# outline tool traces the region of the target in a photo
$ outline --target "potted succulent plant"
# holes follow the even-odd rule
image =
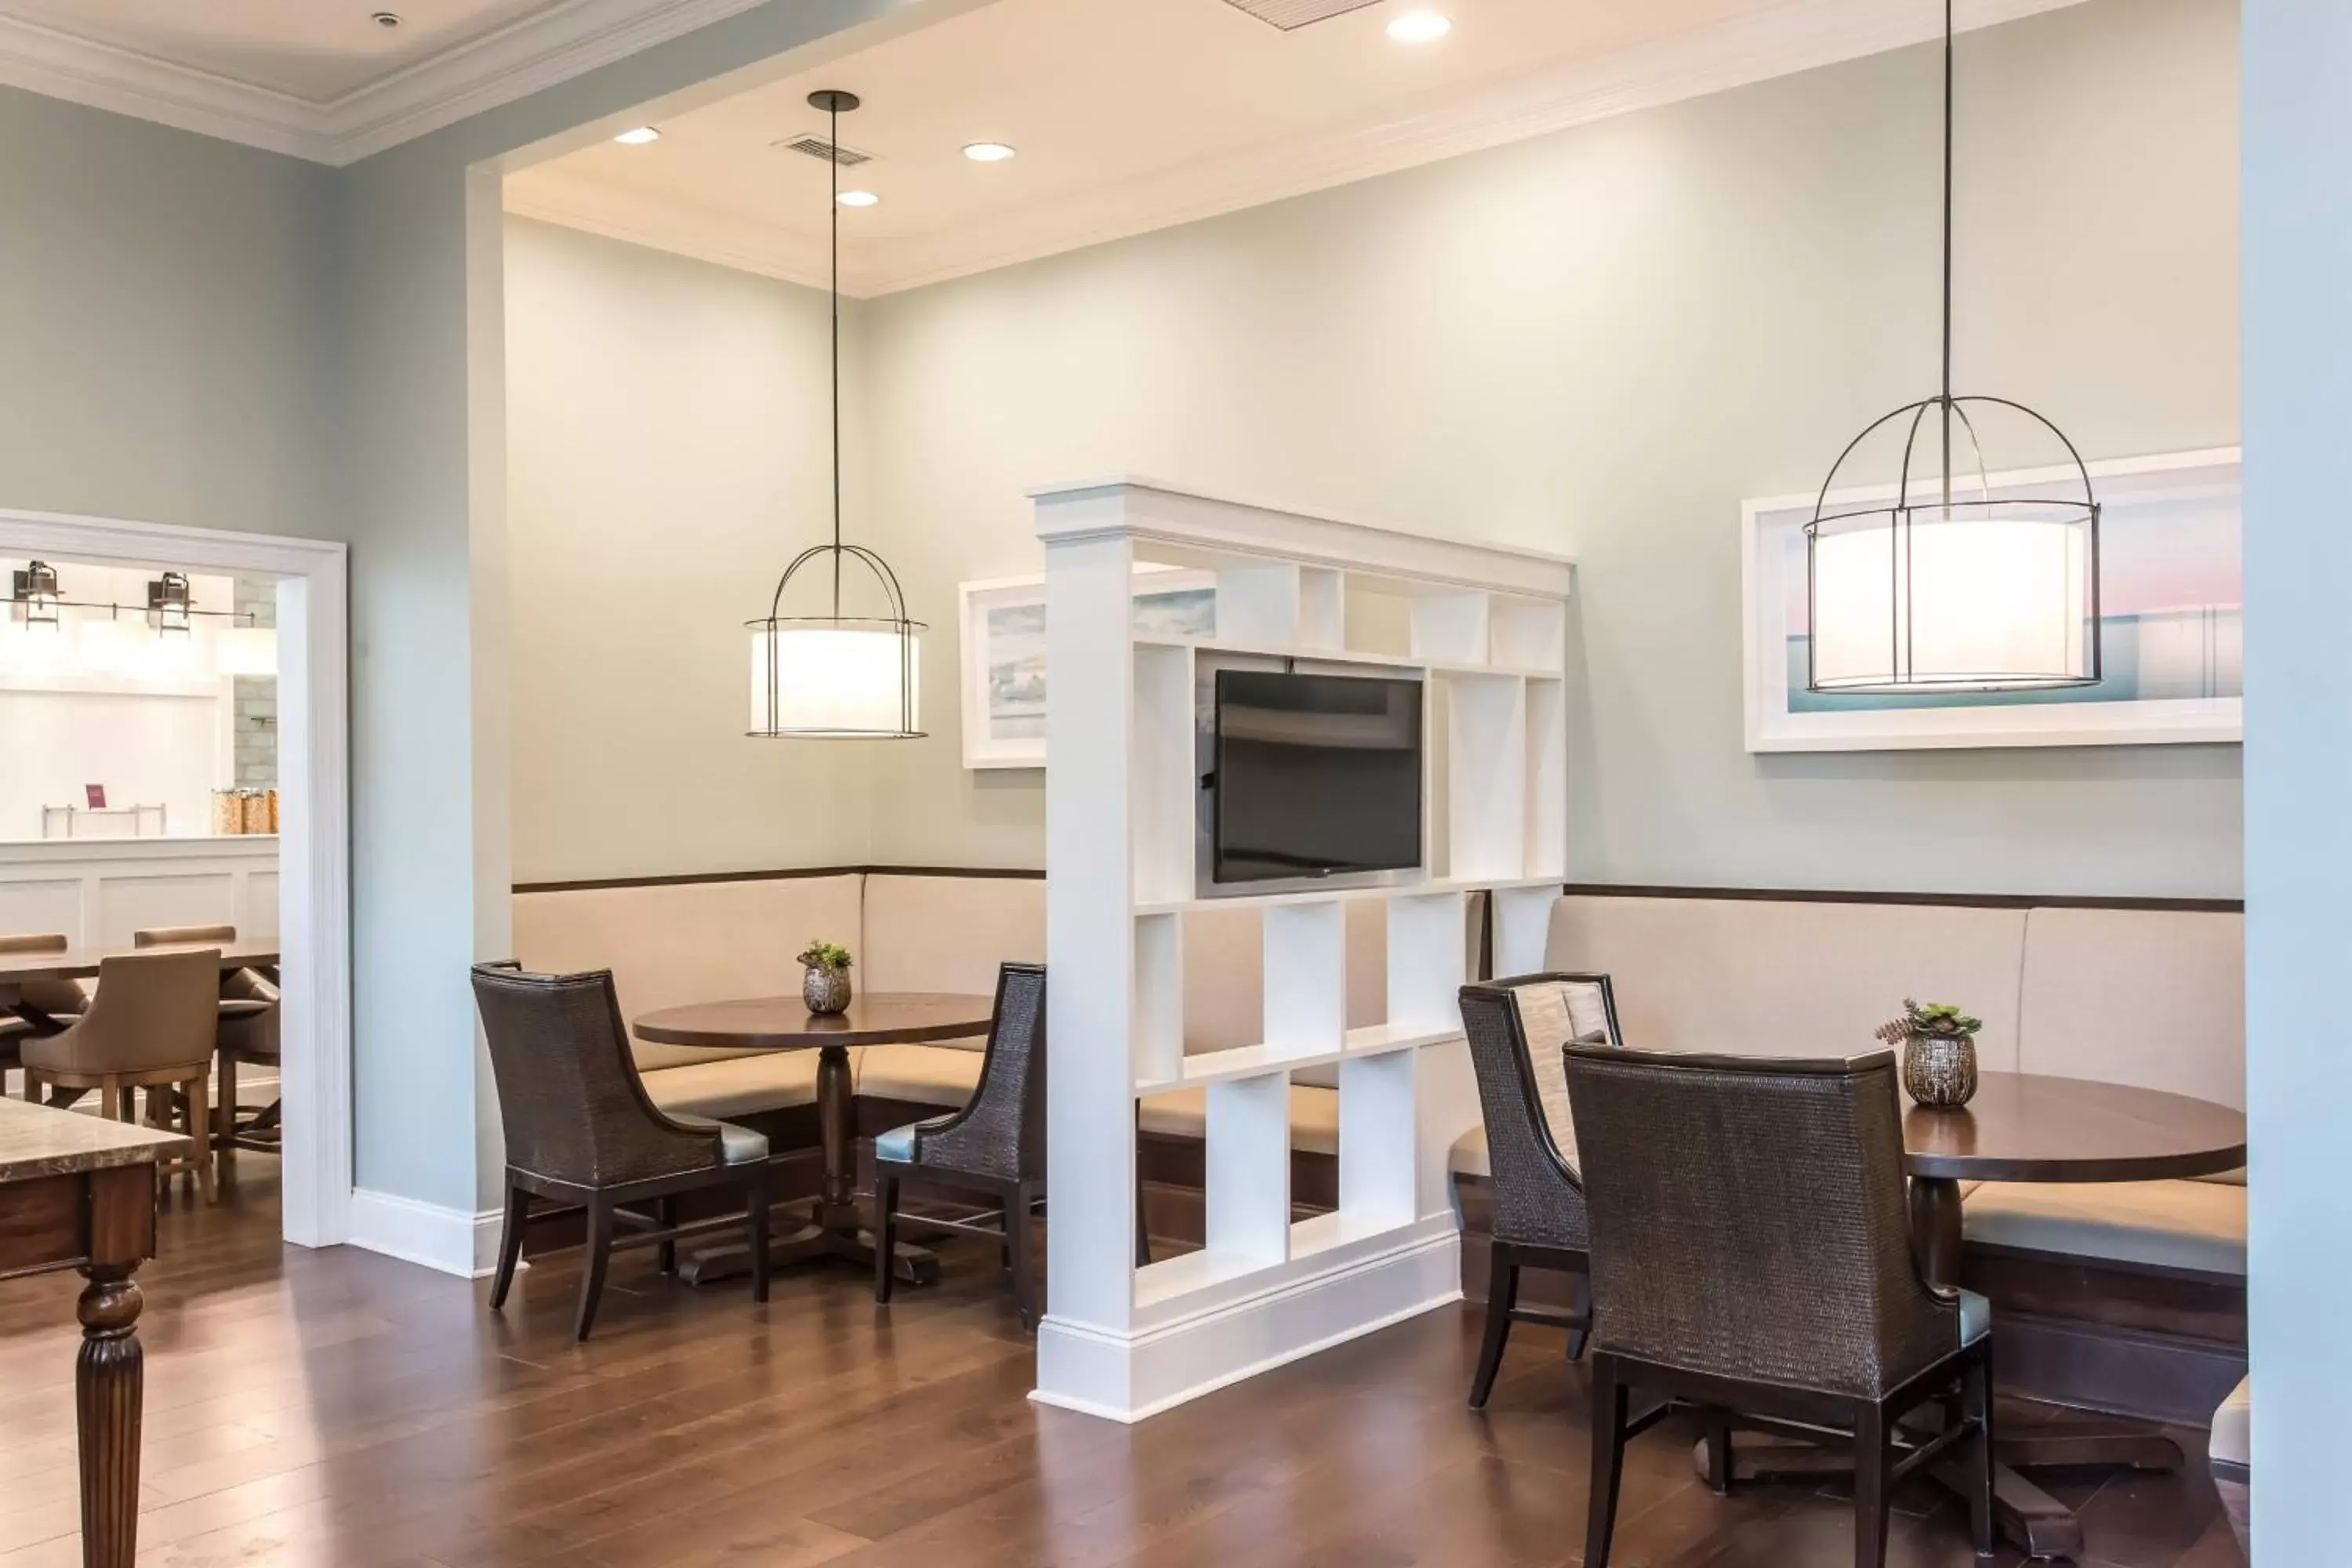
[[[803,999],[812,1015],[836,1015],[845,1011],[853,998],[849,972],[854,961],[848,950],[837,944],[813,941],[796,960],[804,965]]]
[[[1879,1039],[1902,1047],[1902,1076],[1905,1089],[1915,1101],[1925,1106],[1955,1107],[1965,1105],[1976,1090],[1979,1077],[1974,1037],[1982,1022],[1948,1003],[1922,1005],[1906,997],[1904,1016],[1880,1026],[1874,1033]]]

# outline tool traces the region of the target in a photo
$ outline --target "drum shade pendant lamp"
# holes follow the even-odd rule
[[[841,536],[839,213],[838,116],[859,107],[859,98],[846,91],[827,89],[810,93],[808,102],[828,115],[827,159],[831,179],[833,531],[830,542],[809,547],[793,559],[778,581],[768,616],[746,623],[751,639],[751,737],[785,739],[919,739],[919,635],[926,628],[908,618],[903,593],[895,574],[879,555],[862,546],[844,543]],[[829,579],[829,614],[787,615],[784,600],[796,577],[812,566],[819,579]],[[845,614],[844,566],[854,567],[853,580],[873,584],[864,596],[885,613],[868,616]]]
[[[1953,34],[1951,0],[1945,0],[1942,237],[1942,380],[1939,394],[1883,415],[1845,447],[1822,484],[1808,535],[1809,689],[1814,692],[1906,694],[2048,689],[2092,685],[2101,679],[2098,504],[2080,454],[2054,423],[2009,398],[1952,395]],[[1989,480],[1977,422],[2017,416],[2047,432],[2063,449],[2071,472],[2058,484],[1995,492]],[[1892,502],[1857,509],[1836,506],[1830,499],[1842,469],[1880,431],[1903,435],[1899,490]],[[1955,438],[1965,441],[1974,482],[1955,488]]]

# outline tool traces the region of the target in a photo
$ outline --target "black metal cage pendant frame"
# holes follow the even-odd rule
[[[1952,393],[1953,217],[1953,23],[1951,0],[1945,0],[1942,218],[1942,382],[1938,394],[1881,415],[1846,446],[1822,485],[1812,518],[1807,524],[1808,689],[1815,692],[1897,694],[2053,689],[2094,685],[2102,679],[2099,594],[2099,504],[2085,464],[2072,441],[2048,417],[2012,399]],[[2021,415],[2056,439],[2074,471],[2065,493],[1994,492],[1971,412]],[[1832,510],[1831,498],[1842,470],[1874,435],[1907,420],[1897,489],[1890,502]],[[1940,471],[1927,498],[1913,495],[1922,431],[1933,415]],[[1956,436],[1974,453],[1975,496],[1955,495]]]
[[[752,637],[752,702],[751,737],[772,739],[919,739],[919,635],[927,627],[908,617],[902,586],[887,563],[870,548],[843,543],[840,415],[839,160],[831,156],[831,337],[833,526],[831,542],[808,547],[793,559],[778,580],[768,616],[744,623]],[[793,616],[783,614],[785,596],[795,577],[819,560],[831,563],[830,615]],[[848,561],[861,565],[878,585],[886,615],[843,615],[843,568]],[[828,150],[838,150],[838,115],[860,106],[855,93],[824,89],[809,95],[810,105],[828,114]]]

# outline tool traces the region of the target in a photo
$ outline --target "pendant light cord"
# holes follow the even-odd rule
[[[830,194],[830,302],[831,412],[833,506],[833,615],[837,621],[841,614],[842,476],[840,393],[839,201],[838,180],[840,148],[838,138],[838,99],[829,106],[828,154]]]
[[[1942,497],[1948,519],[1952,499],[1952,379],[1954,117],[1954,0],[1946,0],[1943,63],[1943,138],[1941,341],[1941,396]]]

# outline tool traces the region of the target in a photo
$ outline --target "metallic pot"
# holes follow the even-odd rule
[[[848,969],[812,965],[805,969],[803,994],[807,1009],[814,1015],[836,1015],[844,1012],[850,1004],[853,993]]]
[[[1925,1106],[1950,1108],[1967,1104],[1978,1087],[1978,1064],[1973,1035],[1946,1036],[1912,1034],[1906,1042],[1901,1068],[1905,1089],[1916,1102]]]

